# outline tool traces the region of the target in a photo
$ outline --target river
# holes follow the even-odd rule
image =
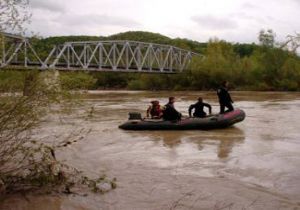
[[[105,174],[109,177],[117,177],[117,188],[105,194],[91,194],[87,196],[75,195],[66,196],[62,195],[28,195],[26,199],[22,196],[10,196],[0,205],[0,209],[52,210],[63,209],[148,210],[187,209],[300,209],[300,93],[256,92],[232,92],[232,96],[235,102],[234,106],[244,110],[247,116],[245,121],[227,129],[206,131],[126,131],[118,129],[118,125],[126,120],[128,112],[133,111],[145,112],[149,102],[154,99],[159,99],[162,104],[167,103],[167,96],[174,96],[178,99],[175,105],[177,109],[187,116],[187,107],[200,96],[213,105],[213,113],[219,111],[216,95],[212,92],[145,92],[123,91],[90,91],[84,98],[75,115],[71,115],[63,119],[50,116],[40,129],[40,135],[53,141],[57,136],[66,135],[72,130],[91,129],[84,139],[65,148],[58,154],[58,158],[74,166],[90,175]],[[93,114],[89,117],[85,117],[92,106]]]

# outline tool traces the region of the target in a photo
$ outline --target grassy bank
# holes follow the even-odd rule
[[[110,90],[112,89],[117,90],[121,89],[132,90],[148,90],[152,91],[167,90],[181,91],[198,90],[215,90],[218,86],[218,82],[226,77],[215,81],[211,78],[207,77],[208,82],[203,82],[203,79],[197,79],[197,76],[193,76],[192,72],[174,75],[135,74],[131,73],[114,73],[106,72],[100,73],[68,72],[60,72],[60,79],[62,88],[66,90],[90,90],[105,89]],[[242,85],[240,81],[236,82],[227,78],[231,83],[231,90],[248,91],[300,91],[299,81],[287,79],[277,82],[276,86],[264,81],[256,81],[251,84],[250,82],[246,82]],[[24,71],[6,70],[0,72],[0,92],[16,92],[23,91],[25,78],[28,73]]]

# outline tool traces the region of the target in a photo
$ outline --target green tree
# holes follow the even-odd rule
[[[279,83],[278,85],[281,90],[295,91],[300,89],[300,65],[299,58],[290,56],[290,57],[287,58],[284,63],[281,67],[279,75]]]
[[[204,89],[215,88],[219,85],[221,81],[225,80],[229,80],[235,82],[236,75],[240,72],[238,70],[240,58],[235,52],[232,44],[228,43],[224,41],[214,40],[210,40],[207,47],[206,54],[205,58],[195,58],[191,65],[192,84],[191,84],[194,88],[199,89]]]
[[[273,31],[272,29],[268,29],[266,32],[263,28],[259,33],[258,39],[261,45],[267,47],[274,47],[275,45],[275,39],[276,35]]]

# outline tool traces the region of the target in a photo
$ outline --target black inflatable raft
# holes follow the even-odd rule
[[[213,115],[205,118],[189,118],[183,119],[179,121],[165,121],[161,120],[141,119],[140,114],[138,113],[130,113],[130,117],[128,121],[118,127],[125,130],[203,130],[223,128],[231,126],[236,123],[240,122],[244,120],[246,115],[244,111],[237,108],[236,110],[222,114]]]

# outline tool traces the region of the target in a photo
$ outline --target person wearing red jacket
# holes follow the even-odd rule
[[[159,103],[159,101],[155,100],[150,102],[152,103],[151,104],[147,110],[147,118],[149,118],[151,116],[152,119],[158,119],[162,118],[163,112],[161,107]]]

